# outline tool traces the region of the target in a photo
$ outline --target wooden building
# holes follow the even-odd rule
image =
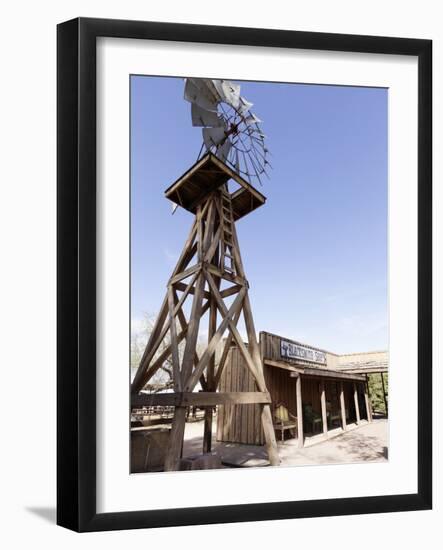
[[[325,438],[348,429],[348,426],[372,421],[372,413],[368,390],[367,374],[387,372],[387,352],[374,352],[358,354],[339,355],[266,332],[260,332],[260,351],[265,373],[266,385],[270,394],[278,438],[297,437],[299,447],[304,446],[305,436],[323,434]],[[260,419],[260,409],[256,404],[242,405],[226,405],[218,407],[217,430],[217,441],[251,444],[263,444],[264,440]],[[238,347],[232,345],[220,382],[220,392],[257,391],[254,381],[248,370]]]

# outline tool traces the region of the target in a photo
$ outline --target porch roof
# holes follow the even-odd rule
[[[382,373],[388,372],[388,361],[384,360],[370,360],[368,361],[361,361],[349,362],[342,364],[338,365],[338,369],[343,372],[350,373],[359,374]]]
[[[296,377],[301,374],[311,376],[322,377],[330,379],[343,379],[359,381],[365,381],[365,376],[359,373],[354,372],[350,372],[312,365],[291,364],[283,361],[277,361],[265,358],[264,359],[264,364],[271,367],[284,369],[290,371],[290,376]]]

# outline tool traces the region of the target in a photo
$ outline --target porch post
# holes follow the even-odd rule
[[[368,422],[372,422],[372,411],[370,406],[369,397],[369,391],[367,373],[366,376],[366,380],[364,383],[364,393],[366,409],[367,417]]]
[[[354,399],[356,414],[356,418],[357,424],[360,424],[361,420],[360,418],[359,403],[358,397],[357,386],[355,382],[353,384],[354,395]]]
[[[341,409],[342,427],[344,431],[347,429],[346,421],[346,417],[345,402],[344,396],[343,381],[340,381],[340,401]]]
[[[383,372],[380,373],[381,377],[382,387],[384,403],[385,405],[386,416],[388,416],[388,403],[387,403],[385,387],[384,381]]]
[[[296,379],[296,390],[297,412],[297,421],[298,443],[298,447],[304,447],[303,421],[303,417],[302,396],[301,377],[300,373]]]
[[[322,421],[323,431],[324,435],[327,435],[328,431],[327,420],[326,401],[325,390],[325,384],[323,380],[321,380],[320,383],[320,393],[321,405]]]

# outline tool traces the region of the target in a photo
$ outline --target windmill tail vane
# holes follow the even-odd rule
[[[261,185],[263,176],[269,177],[266,170],[271,167],[267,157],[269,153],[264,141],[266,136],[262,131],[260,125],[261,121],[251,110],[253,104],[240,95],[240,85],[226,80],[219,80],[199,78],[185,78],[184,99],[191,103],[191,117],[193,126],[202,128],[203,144],[198,158],[211,151],[223,162],[231,167],[241,176],[251,182],[258,181]]]

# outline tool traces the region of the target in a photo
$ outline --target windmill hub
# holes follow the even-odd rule
[[[231,122],[230,128],[227,134],[226,135],[228,136],[232,134],[238,134],[239,129],[238,124],[232,123]]]

